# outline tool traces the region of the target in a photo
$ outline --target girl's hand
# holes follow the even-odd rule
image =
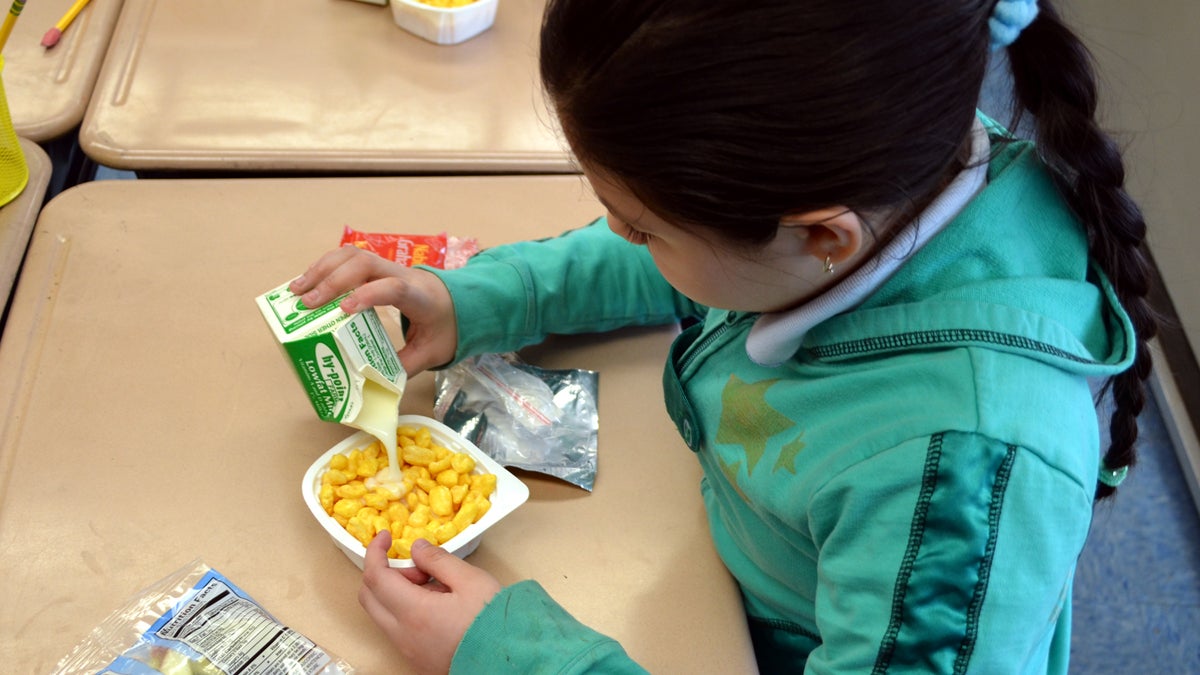
[[[408,663],[422,673],[446,673],[459,643],[475,617],[501,589],[499,582],[488,573],[421,539],[414,543],[411,554],[416,568],[392,569],[387,564],[387,552],[391,542],[390,532],[384,530],[379,533],[367,548],[359,602]]]
[[[444,285],[435,275],[423,270],[415,270],[352,246],[345,246],[325,254],[302,275],[291,282],[289,290],[300,297],[306,306],[317,307],[352,289],[352,293],[341,301],[341,310],[351,313],[370,307],[388,305],[395,306],[410,322],[405,339],[406,345],[397,353],[409,377],[429,368],[445,364],[453,359],[457,346],[457,328],[452,297]]]

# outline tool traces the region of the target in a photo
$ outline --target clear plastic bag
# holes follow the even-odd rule
[[[252,598],[220,573],[196,559],[184,567],[137,594],[108,617],[55,666],[54,675],[255,675],[352,675],[353,668],[292,629],[280,623]]]
[[[468,359],[437,373],[434,417],[470,440],[502,465],[551,475],[590,491],[594,485],[597,468],[598,399],[598,373],[586,370],[553,370],[538,368],[523,362],[514,353],[484,355]]]

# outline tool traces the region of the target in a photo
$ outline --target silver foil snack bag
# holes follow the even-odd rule
[[[542,369],[523,362],[514,353],[484,355],[468,359],[435,374],[436,395],[434,417],[472,442],[502,465],[554,476],[589,491],[593,489],[597,468],[598,400],[598,372],[574,369],[560,370]]]

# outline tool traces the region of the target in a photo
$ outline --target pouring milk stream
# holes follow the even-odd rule
[[[257,304],[295,370],[319,418],[344,424],[367,432],[379,439],[388,454],[389,466],[374,478],[391,491],[399,493],[401,477],[397,452],[397,423],[399,403],[406,383],[406,374],[396,355],[394,347],[374,309],[369,309],[348,315],[338,307],[343,295],[317,308],[306,307],[299,298],[289,291],[286,283],[256,298]]]

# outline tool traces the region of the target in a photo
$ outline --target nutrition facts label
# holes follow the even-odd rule
[[[178,606],[169,619],[152,630],[158,638],[179,641],[193,649],[222,671],[231,675],[312,675],[324,671],[332,659],[312,641],[278,622],[253,601],[239,594],[238,590],[219,578],[209,578],[202,581],[193,597]]]

